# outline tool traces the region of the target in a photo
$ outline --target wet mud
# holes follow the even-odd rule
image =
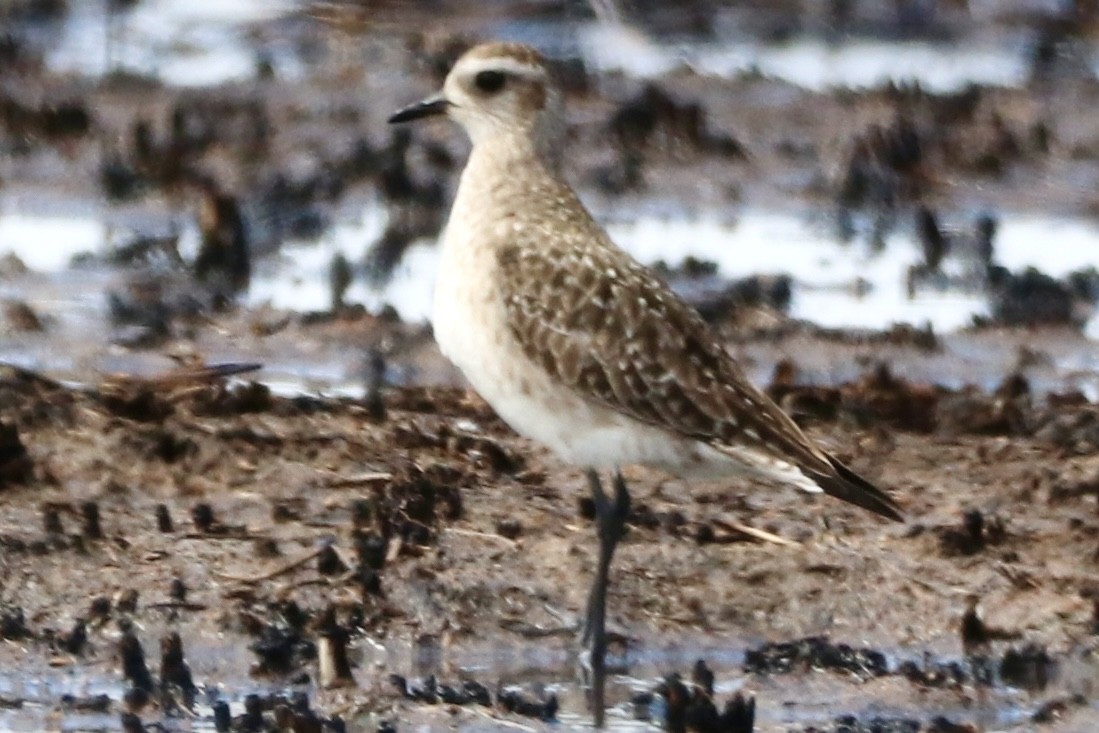
[[[493,718],[583,716],[584,696],[568,670],[594,549],[593,527],[583,508],[584,478],[509,432],[473,394],[454,388],[384,388],[384,417],[365,400],[273,397],[262,385],[194,370],[167,377],[77,389],[10,368],[0,380],[6,442],[4,477],[2,650],[12,705],[63,711],[79,704],[169,723],[177,713],[209,721],[227,703],[240,731],[281,715],[332,717],[361,727],[441,715],[462,727]],[[798,400],[832,407],[792,411],[809,431],[900,497],[910,521],[896,528],[795,490],[681,484],[641,470],[629,473],[637,501],[614,577],[612,615],[618,673],[657,665],[660,677],[675,671],[674,661],[645,659],[663,644],[722,644],[721,677],[736,679],[741,700],[723,689],[705,706],[683,682],[615,687],[615,712],[626,718],[648,696],[649,717],[697,730],[752,730],[743,711],[753,695],[759,730],[963,730],[1014,713],[1028,720],[1083,721],[1094,715],[1091,669],[1097,586],[1086,560],[1095,554],[1099,412],[1087,401],[1035,404],[1026,393],[965,395],[874,375],[838,388],[802,388]],[[824,713],[790,729],[782,680],[832,677],[851,713]],[[35,685],[35,676],[84,669],[116,692],[103,701],[78,684]],[[534,668],[472,662],[485,648],[526,649]],[[970,407],[942,421],[942,407],[960,399]],[[309,695],[305,702],[277,698],[283,689]],[[868,715],[874,708],[901,711],[903,716]],[[412,666],[395,651],[411,644]]]

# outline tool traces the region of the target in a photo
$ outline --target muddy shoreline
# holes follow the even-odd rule
[[[317,643],[327,608],[350,637],[355,685],[316,693],[316,705],[362,722],[367,712],[402,721],[432,718],[431,706],[400,698],[388,676],[470,678],[488,686],[529,682],[532,673],[499,658],[500,649],[526,650],[529,665],[565,669],[595,545],[590,522],[582,516],[583,477],[510,433],[474,395],[449,388],[385,389],[380,406],[365,400],[272,397],[259,383],[207,384],[190,376],[171,388],[136,381],[79,392],[9,369],[0,383],[5,420],[3,563],[7,628],[3,667],[56,675],[58,670],[89,668],[118,690],[127,687],[118,664],[119,625],[137,629],[148,650],[172,629],[181,635],[195,681],[227,696],[318,680],[312,654],[287,652],[274,642],[291,606],[301,615],[302,642]],[[911,521],[888,527],[832,503],[756,486],[686,486],[646,472],[630,472],[637,504],[616,571],[612,618],[638,668],[688,672],[691,650],[712,649],[711,664],[758,696],[760,730],[783,729],[783,668],[757,663],[747,675],[734,660],[760,644],[816,637],[885,654],[889,672],[808,671],[829,666],[811,656],[793,666],[798,686],[823,675],[848,698],[856,717],[880,708],[930,726],[934,711],[976,705],[978,710],[949,716],[957,724],[985,721],[1002,705],[1036,714],[1043,703],[1056,704],[1065,731],[1094,715],[1089,674],[1098,578],[1079,559],[1093,554],[1099,412],[1082,400],[1033,405],[1025,394],[950,394],[878,375],[840,388],[772,387],[814,435],[901,498]],[[1001,668],[1006,655],[1040,652],[1053,670],[1021,700],[1008,683],[979,683],[967,669],[973,654],[959,629],[973,596],[986,627],[1001,630],[978,647]],[[584,713],[580,690],[554,686],[566,718]],[[19,692],[32,708],[61,709],[59,694]],[[87,622],[87,642],[72,654],[63,644],[78,618]],[[96,505],[102,536],[88,535],[87,503]],[[618,715],[629,712],[629,688],[615,687]],[[524,692],[536,696],[548,677],[544,668]],[[755,540],[741,525],[774,534],[776,542]],[[442,713],[473,726],[480,712]],[[137,591],[136,608],[118,608],[130,591]],[[170,517],[171,531],[158,526],[158,511]],[[254,652],[267,637],[275,651]],[[823,712],[805,725],[829,723]]]
[[[637,506],[612,576],[611,627],[619,637],[610,719],[614,730],[644,730],[704,715],[669,673],[706,687],[697,659],[714,671],[716,715],[735,697],[726,729],[744,731],[747,700],[755,698],[755,731],[793,733],[1012,731],[1092,732],[1099,709],[1094,658],[1099,621],[1099,407],[1097,278],[1078,248],[1094,245],[1099,127],[1092,10],[1041,11],[1021,2],[965,11],[960,4],[897,4],[896,14],[873,3],[635,3],[624,28],[551,3],[465,3],[293,4],[208,28],[168,0],[96,6],[17,0],[0,4],[0,729],[132,730],[154,722],[172,730],[440,730],[582,729],[588,722],[574,639],[595,549],[583,476],[507,430],[437,351],[422,314],[431,254],[468,147],[453,128],[430,124],[408,139],[383,124],[390,112],[434,89],[454,56],[474,38],[538,39],[559,58],[571,117],[569,175],[596,216],[650,256],[720,331],[752,377],[846,463],[896,494],[910,521],[893,527],[821,499],[752,484],[688,485],[639,469],[628,473]],[[198,266],[209,211],[247,223],[251,286],[236,293],[232,263],[205,279]],[[842,89],[849,57],[910,59],[925,80]],[[747,272],[726,267],[774,245],[773,230],[805,240]],[[851,313],[891,308],[869,328],[829,324],[833,306]],[[938,56],[1004,81],[1000,87],[966,79]],[[227,361],[263,366],[228,379],[205,369]],[[990,259],[983,251],[982,216],[1002,224]],[[927,326],[953,307],[966,309],[946,327]],[[1048,274],[1026,273],[1035,252]],[[710,237],[697,260],[693,237]]]

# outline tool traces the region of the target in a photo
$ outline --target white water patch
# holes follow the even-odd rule
[[[897,323],[930,324],[939,332],[949,332],[969,325],[975,316],[988,314],[988,300],[983,292],[921,285],[910,299],[907,288],[907,270],[921,261],[921,251],[908,230],[894,233],[882,251],[873,251],[862,243],[840,244],[828,224],[779,212],[749,211],[735,217],[637,214],[628,220],[605,222],[613,241],[647,265],[662,260],[675,267],[689,256],[716,263],[720,277],[734,279],[757,275],[789,275],[794,283],[790,315],[827,327],[886,328]],[[339,253],[351,263],[356,276],[344,299],[349,303],[362,303],[374,312],[389,304],[408,322],[428,321],[438,264],[438,244],[425,239],[410,246],[387,284],[376,288],[365,284],[360,268],[370,244],[381,237],[388,218],[378,199],[370,198],[361,208],[357,218],[334,225],[318,242],[286,243],[275,255],[258,259],[245,304],[299,312],[327,310],[331,304],[329,273],[334,257]],[[11,251],[36,273],[65,276],[75,254],[83,252],[104,253],[113,238],[103,210],[65,216],[0,203],[0,256]],[[1055,277],[1099,263],[1099,226],[1092,220],[1023,215],[1002,218],[995,243],[996,261],[1014,271],[1033,266]],[[180,249],[190,260],[200,237],[192,222],[183,224]],[[943,268],[957,278],[975,264],[950,256]],[[1099,339],[1099,318],[1093,317],[1087,325],[1087,336]]]
[[[41,215],[17,211],[0,211],[0,255],[13,253],[33,271],[48,273],[57,272],[67,268],[76,254],[83,252],[99,252],[103,250],[106,239],[106,227],[101,218],[94,216],[65,216]]]
[[[796,282],[790,315],[828,327],[884,328],[896,323],[931,324],[939,331],[955,330],[972,322],[973,315],[987,312],[983,295],[920,290],[912,300],[907,297],[906,276],[909,267],[920,261],[920,254],[913,240],[896,238],[882,251],[875,253],[860,245],[838,243],[828,232],[818,231],[802,220],[785,214],[750,213],[729,224],[714,220],[648,219],[608,227],[613,239],[637,258],[648,263],[662,258],[674,265],[688,255],[716,263],[722,277],[739,278],[761,274],[787,274]]]
[[[747,40],[713,44],[660,44],[646,38],[641,32],[627,26],[602,24],[583,27],[578,36],[582,54],[593,68],[603,71],[618,71],[645,78],[658,77],[686,64],[701,73],[727,77],[754,71],[818,92],[831,88],[870,88],[890,82],[918,82],[927,90],[938,93],[956,92],[971,84],[1012,87],[1024,84],[1030,71],[1023,47],[1012,46],[936,43],[921,41],[884,41],[856,39],[833,43],[813,38],[802,38],[776,45]]]
[[[369,308],[376,309],[384,305],[392,305],[405,320],[419,322],[430,320],[438,261],[438,246],[436,242],[423,240],[411,246],[402,259],[391,280],[383,290],[372,290],[360,285],[350,290],[352,300],[357,296]]]
[[[989,314],[985,293],[921,286],[910,299],[907,291],[908,267],[921,262],[921,250],[907,231],[893,235],[882,252],[874,252],[862,244],[840,244],[826,227],[785,213],[748,212],[728,222],[709,216],[695,217],[642,215],[630,221],[606,223],[609,234],[616,243],[646,265],[662,260],[675,267],[687,256],[714,262],[723,278],[734,279],[757,275],[788,275],[795,281],[790,316],[828,327],[883,329],[895,324],[930,325],[940,334],[969,326],[975,317]],[[1099,256],[1099,228],[1085,220],[1022,216],[1002,219],[996,246],[999,261],[1015,270],[1032,265],[1055,276],[1093,264]],[[358,284],[350,290],[348,300],[375,308],[384,303],[392,304],[406,321],[425,321],[429,315],[439,253],[434,243],[424,242],[410,248],[392,280],[382,291],[371,291]],[[270,297],[273,304],[299,309],[328,307],[326,271],[332,250],[308,264],[300,258],[292,269],[302,281],[301,287],[282,280],[278,297],[250,295],[254,302]],[[338,238],[351,262],[359,262],[366,242],[372,239],[360,230],[351,248],[347,232]],[[944,269],[957,277],[973,264],[949,258]],[[1092,318],[1088,333],[1099,332],[1099,319]]]
[[[922,87],[936,93],[954,92],[972,84],[1009,87],[1020,86],[1028,76],[1028,64],[1021,54],[1001,48],[919,42],[892,43],[869,41],[847,42],[835,48],[819,41],[799,41],[783,46],[758,48],[756,65],[762,73],[817,91],[833,87],[856,88],[876,87],[891,82],[919,82]],[[721,53],[711,60],[703,59],[703,69],[720,69]],[[730,74],[737,67],[730,67],[723,73]]]
[[[59,38],[52,42],[46,59],[52,68],[92,76],[99,76],[116,69],[153,76],[171,85],[200,86],[254,78],[257,65],[257,53],[244,35],[249,24],[275,19],[295,8],[293,0],[144,0],[132,9],[110,18],[102,2],[83,2],[75,4],[64,22]]]
[[[282,247],[277,257],[260,263],[247,294],[247,303],[252,306],[265,305],[298,312],[327,310],[331,306],[330,269],[334,258],[340,254],[351,263],[357,275],[345,295],[347,303],[362,303],[375,312],[385,305],[392,305],[406,321],[423,321],[428,319],[437,262],[437,250],[433,242],[414,243],[406,252],[386,285],[380,288],[371,287],[363,282],[360,266],[370,245],[381,237],[387,222],[387,215],[378,201],[372,199],[363,207],[360,219],[334,225],[319,242],[301,243],[288,243]]]
[[[1099,267],[1099,223],[1087,220],[1051,219],[1047,217],[1014,217],[998,232],[995,242],[995,256],[998,263],[1012,270],[1019,270],[1034,266],[1050,276],[1059,277],[1072,271],[1092,267]]]

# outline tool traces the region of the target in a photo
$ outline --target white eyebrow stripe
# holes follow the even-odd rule
[[[462,71],[470,75],[474,75],[483,71],[498,71],[524,77],[531,77],[539,79],[545,79],[546,73],[543,67],[524,63],[516,59],[504,56],[485,58],[469,59],[462,62]]]

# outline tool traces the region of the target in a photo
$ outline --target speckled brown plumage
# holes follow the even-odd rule
[[[391,123],[444,113],[462,125],[473,144],[442,241],[432,320],[437,343],[500,417],[520,433],[547,446],[563,459],[587,467],[599,543],[583,629],[591,675],[589,694],[596,728],[603,727],[607,670],[606,602],[611,562],[630,515],[630,494],[619,468],[628,463],[651,465],[684,477],[719,478],[740,474],[829,494],[893,519],[901,518],[892,500],[809,441],[788,416],[753,386],[696,313],[677,298],[657,277],[612,244],[560,176],[560,163],[566,137],[560,97],[539,54],[525,47],[490,43],[465,53],[448,75],[442,93],[393,114]],[[597,470],[613,469],[613,499],[604,489]]]
[[[678,298],[658,277],[611,243],[567,187],[561,185],[555,196],[559,203],[546,219],[538,220],[547,210],[531,210],[519,215],[524,224],[497,251],[499,275],[496,279],[512,331],[528,357],[556,378],[584,396],[650,424],[659,426],[723,450],[723,446],[745,445],[798,467],[828,492],[888,517],[897,518],[896,506],[887,495],[855,476],[813,443],[773,401],[754,386],[697,313]],[[574,232],[572,237],[546,236],[552,231]]]
[[[654,274],[615,246],[558,174],[565,136],[558,95],[538,53],[521,46],[492,43],[469,51],[454,67],[443,90],[448,114],[467,128],[473,143],[444,238],[433,320],[439,346],[463,371],[471,383],[514,429],[546,444],[564,458],[592,468],[635,462],[657,466],[677,474],[710,477],[741,473],[824,492],[896,520],[900,514],[891,499],[813,444],[784,412],[746,379],[741,369],[693,309],[682,302]],[[482,90],[478,80],[488,70],[504,82]]]

